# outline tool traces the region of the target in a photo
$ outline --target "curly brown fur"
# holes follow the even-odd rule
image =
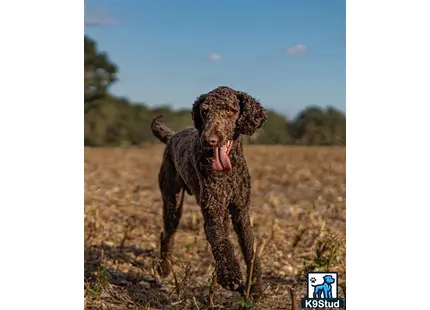
[[[184,190],[194,195],[204,217],[204,230],[213,254],[218,282],[225,288],[231,290],[242,290],[244,286],[239,263],[235,257],[233,247],[229,239],[228,224],[230,215],[248,270],[250,267],[253,251],[254,238],[249,217],[251,186],[251,179],[243,152],[241,135],[251,135],[266,122],[266,113],[257,100],[245,93],[226,87],[219,87],[197,98],[193,105],[192,116],[195,128],[190,128],[174,133],[156,118],[151,125],[154,135],[167,144],[159,174],[159,185],[163,201],[164,230],[161,236],[161,274],[166,277],[170,272],[170,265],[167,260],[171,260],[174,236],[182,214]],[[256,279],[251,291],[255,296],[262,292],[261,270],[259,258],[255,257],[253,275]]]

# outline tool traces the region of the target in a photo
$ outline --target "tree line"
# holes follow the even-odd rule
[[[118,67],[111,61],[106,53],[98,50],[96,42],[88,36],[84,36],[84,144],[88,146],[116,146],[139,145],[145,143],[157,141],[150,131],[150,123],[154,117],[160,114],[164,116],[164,120],[172,129],[177,130],[192,126],[191,109],[175,110],[168,105],[151,108],[143,103],[134,103],[125,98],[113,96],[109,91],[109,86],[117,81]],[[310,106],[301,111],[295,118],[289,119],[273,110],[268,110],[268,120],[265,125],[252,136],[244,138],[244,143],[265,144],[330,145],[346,145],[346,119],[343,112],[332,107],[325,108]]]

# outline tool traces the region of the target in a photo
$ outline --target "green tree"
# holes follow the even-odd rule
[[[84,35],[84,101],[85,105],[93,102],[106,96],[109,86],[116,81],[117,66],[111,62],[106,53],[98,51],[97,45],[95,41]]]
[[[327,125],[330,130],[331,136],[330,145],[346,145],[346,118],[344,114],[340,111],[334,108],[328,107],[326,113]]]
[[[325,110],[319,107],[308,107],[301,112],[289,126],[289,129],[296,143],[310,145],[323,145],[344,144],[345,140],[346,120],[344,114],[334,108],[330,107]]]
[[[107,144],[107,140],[109,129],[116,125],[118,116],[118,112],[111,98],[103,100],[94,100],[91,104],[91,108],[86,111],[84,121],[84,141],[85,145],[92,146],[102,146]]]
[[[292,142],[292,139],[288,130],[288,121],[285,116],[281,115],[274,111],[270,110],[267,113],[268,120],[262,128],[258,131],[258,135],[255,139],[255,141],[251,138],[251,143],[268,144],[287,144]]]

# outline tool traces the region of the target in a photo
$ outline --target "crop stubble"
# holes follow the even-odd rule
[[[163,149],[162,144],[139,148],[105,148],[85,149],[85,285],[85,309],[208,309],[211,303],[218,309],[237,309],[241,302],[240,296],[213,285],[212,276],[212,256],[204,235],[202,217],[193,197],[188,195],[185,199],[184,212],[175,240],[173,267],[175,274],[166,279],[160,279],[157,274],[158,240],[162,229],[161,200],[157,180]],[[274,146],[246,146],[245,153],[252,178],[252,199],[251,214],[254,230],[258,241],[265,282],[269,284],[262,298],[254,305],[254,309],[292,309],[292,295],[297,310],[300,298],[306,294],[305,278],[307,270],[339,271],[340,287],[340,297],[344,295],[345,262],[345,148],[292,147]],[[234,233],[230,234],[238,256],[242,260]]]

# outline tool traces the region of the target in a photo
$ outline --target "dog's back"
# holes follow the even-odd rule
[[[152,121],[151,127],[153,134],[162,142],[166,144],[163,157],[164,157],[163,161],[169,161],[171,169],[174,169],[175,178],[182,186],[188,194],[192,195],[198,191],[198,181],[195,176],[197,172],[195,169],[197,168],[195,152],[194,151],[195,143],[199,136],[198,131],[194,128],[187,128],[177,132],[175,132],[160,121],[161,117],[159,116]],[[167,173],[162,168],[159,173]]]

